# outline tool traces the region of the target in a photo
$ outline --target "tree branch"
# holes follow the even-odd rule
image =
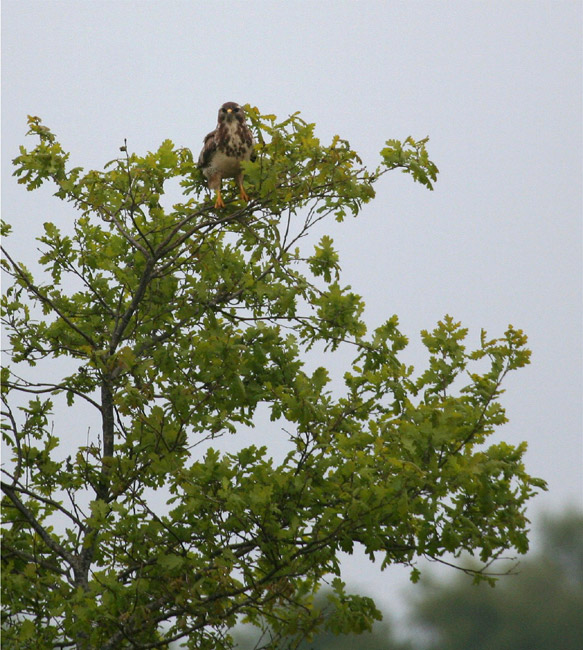
[[[0,484],[2,490],[10,500],[14,506],[24,517],[35,531],[49,548],[68,563],[74,569],[77,563],[74,555],[67,551],[57,542],[53,538],[39,522],[34,515],[22,502],[16,494],[16,489],[2,481]]]
[[[53,301],[29,280],[27,276],[16,263],[3,247],[0,247],[5,257],[10,263],[16,274],[24,283],[28,290],[36,296],[42,303],[47,305],[61,318],[62,318],[69,327],[78,334],[93,348],[97,347],[93,339],[76,325],[57,307]]]

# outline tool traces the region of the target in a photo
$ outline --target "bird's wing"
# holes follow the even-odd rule
[[[215,139],[215,130],[205,136],[204,141],[203,147],[200,153],[198,161],[198,168],[204,168],[209,166],[212,156],[215,151],[217,146]]]

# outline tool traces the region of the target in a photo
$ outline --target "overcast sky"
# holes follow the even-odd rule
[[[510,421],[496,437],[512,443],[528,440],[527,469],[549,481],[549,492],[535,499],[530,515],[582,502],[582,263],[581,2],[470,2],[312,1],[264,2],[2,0],[2,205],[4,218],[17,227],[9,247],[28,262],[34,249],[30,242],[48,218],[61,224],[71,216],[45,191],[29,194],[11,178],[11,162],[24,140],[27,114],[37,115],[58,135],[74,166],[98,168],[116,156],[125,137],[131,150],[144,154],[168,138],[198,153],[204,135],[215,126],[217,109],[225,100],[251,104],[282,117],[299,110],[307,121],[317,123],[317,133],[325,143],[336,133],[348,139],[369,166],[376,166],[385,139],[430,136],[429,153],[442,172],[432,193],[396,171],[377,184],[377,197],[356,220],[325,225],[340,251],[344,282],[364,297],[371,328],[397,313],[403,330],[411,339],[411,359],[423,363],[418,333],[449,313],[470,329],[472,343],[478,343],[480,328],[499,336],[509,323],[527,332],[533,352],[532,365],[510,377],[504,401]],[[380,595],[398,572],[381,574],[358,558],[346,562],[347,577]]]

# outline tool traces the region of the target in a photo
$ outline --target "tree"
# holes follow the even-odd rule
[[[400,169],[430,189],[437,173],[422,140],[387,141],[379,168],[368,172],[347,142],[337,137],[324,147],[298,113],[281,122],[247,107],[259,144],[257,161],[245,165],[250,204],[231,200],[221,212],[214,211],[190,152],[165,141],[156,152],[141,157],[126,150],[100,172],[68,167],[68,156],[52,132],[35,117],[29,118],[29,132],[40,141],[15,159],[15,174],[30,191],[52,181],[58,197],[78,212],[67,233],[51,222],[45,223],[37,278],[6,249],[2,264],[13,281],[3,297],[3,319],[11,357],[3,371],[4,441],[13,462],[4,471],[3,633],[7,648],[162,648],[175,639],[197,649],[231,647],[229,631],[239,619],[270,629],[272,647],[285,637],[290,647],[322,626],[335,632],[367,629],[380,614],[372,601],[347,594],[341,581],[338,554],[361,544],[371,558],[382,552],[382,568],[398,562],[414,567],[415,557],[476,550],[486,564],[510,547],[527,550],[526,501],[545,484],[527,474],[521,461],[526,445],[482,444],[506,416],[498,399],[505,374],[528,363],[525,335],[511,326],[500,338],[489,339],[483,331],[478,350],[465,350],[466,329],[449,316],[421,336],[429,352],[428,368],[417,375],[398,358],[407,343],[394,316],[367,336],[361,297],[340,283],[338,255],[328,234],[306,251],[305,238],[319,221],[355,216],[374,195],[374,184],[389,170]],[[234,453],[221,452],[208,441],[258,423],[288,440],[289,454],[276,463],[266,448],[251,444]],[[323,347],[329,355],[342,348],[355,350],[341,389],[334,386],[325,367],[308,370],[307,354]],[[331,578],[337,615],[325,622],[310,605],[317,586]],[[99,434],[86,437],[65,417],[62,402],[99,419]],[[180,201],[166,206],[165,190],[180,181]]]

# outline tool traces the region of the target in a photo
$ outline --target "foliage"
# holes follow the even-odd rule
[[[482,444],[506,418],[498,399],[505,374],[528,363],[525,335],[511,326],[499,339],[483,335],[476,351],[465,350],[466,330],[449,316],[421,336],[429,352],[429,367],[417,376],[398,358],[407,343],[394,316],[367,336],[361,298],[340,281],[339,258],[327,234],[310,250],[304,240],[320,220],[355,216],[374,195],[374,185],[388,170],[401,169],[430,189],[437,173],[422,141],[387,142],[379,168],[368,172],[345,140],[336,137],[326,147],[314,136],[314,127],[296,114],[281,122],[247,107],[259,144],[257,161],[245,165],[250,204],[233,199],[218,213],[204,195],[204,183],[190,152],[165,141],[157,151],[140,157],[126,149],[101,172],[68,167],[68,156],[51,131],[32,116],[29,132],[40,140],[31,151],[23,147],[14,162],[19,181],[32,191],[51,180],[59,197],[78,212],[74,224],[45,223],[37,278],[8,250],[4,250],[3,267],[13,281],[3,296],[3,320],[11,357],[3,371],[4,441],[11,462],[4,476],[3,641],[11,648],[161,648],[179,638],[190,648],[229,648],[229,631],[240,618],[271,630],[273,648],[285,636],[292,647],[323,625],[335,632],[369,629],[378,612],[372,601],[343,593],[338,555],[360,544],[372,558],[381,553],[383,567],[400,562],[414,567],[415,557],[477,551],[486,564],[510,547],[527,550],[526,501],[545,484],[527,474],[521,461],[526,445]],[[210,441],[255,425],[270,429],[274,439],[288,438],[289,454],[277,463],[266,448],[250,444],[233,453],[220,452]],[[327,351],[354,349],[354,358],[344,376],[344,388],[333,390],[327,368],[307,369],[306,352],[324,347]],[[333,576],[338,617],[324,622],[311,606],[315,592],[326,576]],[[100,423],[99,436],[84,436],[84,422],[68,421],[62,402]],[[168,206],[165,192],[180,183],[181,200]]]
[[[412,646],[407,642],[401,642],[395,639],[391,625],[386,620],[387,616],[383,614],[383,620],[377,620],[381,618],[380,611],[378,618],[370,629],[354,629],[340,634],[329,629],[320,629],[309,642],[306,638],[297,646],[297,650],[351,650],[357,644],[369,650],[412,650]],[[236,650],[252,650],[261,645],[270,633],[270,630],[264,630],[261,638],[258,638],[258,631],[250,625],[237,627],[233,634],[236,640]],[[338,612],[336,607],[337,599],[331,589],[323,589],[315,597],[312,608],[317,611],[319,617],[323,620],[327,618],[337,620]],[[280,647],[288,647],[284,644],[280,641]]]
[[[452,580],[430,573],[409,593],[410,611],[401,633],[407,640],[397,639],[391,624],[391,611],[383,612],[383,623],[376,623],[370,632],[357,639],[353,634],[338,636],[326,632],[318,633],[312,642],[303,642],[297,650],[351,650],[357,644],[371,650],[430,650],[434,648],[492,650],[503,648],[531,650],[579,650],[583,645],[583,621],[580,614],[583,608],[583,512],[568,510],[561,514],[544,517],[542,523],[542,544],[538,552],[530,553],[514,573],[501,579],[494,590],[485,584],[473,585],[465,575]],[[256,647],[257,633],[242,627],[237,636],[239,650],[251,650]],[[326,615],[331,606],[320,593],[313,604]]]

